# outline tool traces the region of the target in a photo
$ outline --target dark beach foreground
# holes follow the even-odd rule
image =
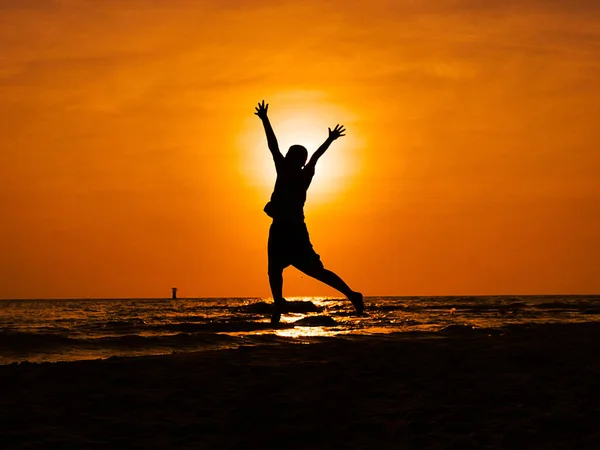
[[[21,363],[0,367],[0,448],[305,448],[510,449],[600,449],[600,323],[519,326],[498,332],[459,329],[429,336],[404,334],[334,338],[311,344],[266,345],[228,350],[160,356],[42,364]]]

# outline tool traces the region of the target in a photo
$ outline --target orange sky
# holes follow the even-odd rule
[[[327,127],[343,122],[348,131],[320,161],[305,209],[313,243],[325,264],[367,295],[600,293],[600,82],[600,4],[586,1],[498,0],[387,1],[353,2],[340,1],[152,0],[0,0],[0,192],[3,214],[0,223],[0,298],[119,297],[161,297],[178,285],[181,296],[269,296],[266,268],[266,240],[270,220],[262,211],[275,178],[260,122],[252,113],[257,102],[265,98],[281,147],[303,143],[311,150],[327,136]],[[337,295],[334,291],[289,268],[285,273],[285,295]]]

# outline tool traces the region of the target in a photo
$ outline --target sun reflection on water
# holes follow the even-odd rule
[[[349,330],[332,329],[331,327],[315,326],[297,326],[293,328],[276,329],[274,333],[278,336],[282,337],[293,338],[318,337],[330,337],[342,334],[347,334]]]
[[[347,302],[346,298],[340,297],[331,297],[323,296],[319,297],[309,296],[287,297],[286,295],[287,302],[295,302],[299,301],[306,302],[311,302],[317,306],[321,307],[330,306],[333,304],[336,304],[336,302]]]

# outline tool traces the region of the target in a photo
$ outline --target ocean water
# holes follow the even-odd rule
[[[476,332],[498,333],[522,326],[532,327],[547,323],[600,322],[600,295],[564,296],[458,296],[436,297],[365,297],[367,315],[354,317],[352,305],[347,300],[320,297],[296,299],[291,312],[282,316],[282,323],[275,327],[269,324],[270,302],[260,298],[182,299],[81,299],[59,300],[0,300],[0,365],[24,361],[47,362],[213,350],[252,345],[277,345],[283,342],[308,344],[332,338],[357,339],[364,335],[378,335],[389,339],[409,333],[417,338]]]

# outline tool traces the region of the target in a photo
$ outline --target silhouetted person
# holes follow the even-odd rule
[[[315,172],[315,166],[318,160],[325,152],[333,141],[344,135],[345,129],[338,124],[333,130],[329,129],[329,136],[306,163],[308,155],[306,148],[300,145],[291,145],[285,157],[281,153],[273,130],[267,115],[268,107],[263,100],[256,108],[255,114],[262,120],[266,134],[269,148],[273,157],[277,173],[277,177],[273,193],[264,210],[273,220],[270,228],[268,244],[268,272],[270,285],[275,304],[271,322],[278,323],[286,302],[282,295],[283,281],[283,270],[290,265],[334,288],[346,296],[353,304],[358,314],[362,314],[364,309],[363,296],[360,292],[353,291],[340,277],[333,272],[324,268],[319,256],[313,249],[304,219],[304,207],[307,192]]]
[[[177,290],[179,290],[175,287],[171,288],[172,290],[172,299],[177,299]]]

